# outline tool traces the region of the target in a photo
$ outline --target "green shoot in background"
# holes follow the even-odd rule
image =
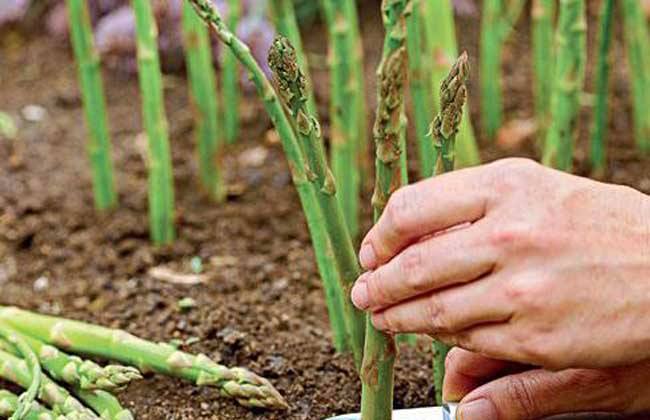
[[[222,105],[221,109],[225,141],[228,145],[236,142],[239,136],[240,130],[240,120],[239,107],[241,99],[240,84],[240,68],[236,58],[232,53],[226,49],[223,53],[222,58]],[[228,7],[227,24],[231,31],[235,31],[239,23],[242,12],[241,0],[228,0]]]
[[[550,113],[551,95],[553,83],[554,39],[555,0],[533,0],[531,11],[533,68],[534,86],[535,111],[538,128],[539,145],[542,145],[547,128],[550,121]]]

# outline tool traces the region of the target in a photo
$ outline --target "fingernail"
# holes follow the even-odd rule
[[[366,310],[369,306],[369,298],[367,282],[364,274],[357,281],[353,287],[351,294],[351,299],[355,306],[361,310]]]
[[[498,415],[495,407],[491,401],[485,398],[480,398],[480,399],[465,403],[459,406],[458,413],[459,420],[498,420]]]
[[[359,255],[359,259],[360,263],[364,269],[371,269],[375,267],[376,263],[376,255],[374,251],[373,246],[369,243],[364,243],[361,248]]]

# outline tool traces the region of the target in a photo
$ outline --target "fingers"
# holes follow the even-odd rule
[[[465,396],[478,387],[516,364],[499,360],[493,359],[457,347],[450,350],[445,363],[446,370],[443,389],[443,396],[445,401],[459,401]]]
[[[455,284],[472,281],[491,271],[497,258],[496,251],[485,239],[481,221],[471,226],[460,228],[409,246],[389,262],[373,271],[363,274],[352,289],[352,299],[356,306],[363,310],[369,309],[375,311],[423,294]]]
[[[476,167],[462,170],[432,178],[400,189],[392,195],[380,219],[363,240],[359,257],[362,266],[366,269],[373,269],[389,260],[406,246],[425,236],[463,223],[476,221],[484,215],[487,202],[487,191],[483,174],[487,167]]]
[[[556,414],[603,411],[608,412],[623,412],[629,404],[629,396],[617,389],[618,381],[616,375],[608,371],[590,370],[569,370],[558,372],[552,372],[541,370],[532,370],[526,372],[501,378],[482,386],[468,394],[462,401],[458,413],[459,417],[464,420],[524,420],[542,418]]]
[[[485,279],[458,287],[454,287],[410,300],[372,314],[373,325],[380,330],[395,333],[417,333],[426,334],[453,333],[464,330],[479,324],[505,322],[512,316],[512,311],[501,297],[500,289],[490,281]]]

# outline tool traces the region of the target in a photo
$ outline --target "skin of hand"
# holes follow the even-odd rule
[[[605,412],[623,414],[635,414],[650,411],[650,362],[641,362],[630,367],[602,369],[572,369],[554,372],[524,366],[488,358],[459,348],[453,348],[446,359],[446,374],[443,391],[445,399],[452,401],[461,401],[457,414],[461,420],[531,420],[559,414],[586,412]]]
[[[352,300],[358,308],[372,312],[372,322],[378,329],[395,333],[425,333],[443,341],[487,356],[557,370],[569,368],[603,368],[634,364],[650,358],[650,197],[630,188],[601,183],[550,169],[526,159],[506,159],[487,165],[444,174],[398,190],[391,198],[382,216],[361,243],[360,262],[367,271],[358,279],[352,290]]]

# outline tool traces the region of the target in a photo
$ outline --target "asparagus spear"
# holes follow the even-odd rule
[[[17,410],[19,405],[17,396],[10,392],[5,390],[0,390],[0,418],[8,418],[14,414]],[[35,402],[30,406],[28,411],[23,418],[25,420],[55,420],[55,417],[53,413],[41,406]],[[64,418],[56,420],[64,420]]]
[[[647,113],[650,106],[650,35],[644,13],[639,0],[621,0],[625,30],[624,30],[630,74],[632,81],[632,90],[634,109],[634,132],[637,146],[643,153],[650,153],[650,121]]]
[[[15,412],[9,420],[20,420],[25,416],[31,405],[35,400],[41,387],[42,375],[41,366],[37,356],[24,339],[11,329],[3,325],[0,325],[0,339],[4,340],[11,348],[25,360],[25,365],[31,379],[22,385],[27,390],[18,398],[18,406]]]
[[[139,371],[132,367],[117,365],[110,365],[102,367],[92,361],[69,355],[50,345],[45,344],[41,341],[20,333],[15,333],[27,343],[37,356],[42,366],[54,380],[85,390],[95,390],[118,391],[123,390],[131,381],[143,378]],[[0,348],[19,356],[14,350],[0,342]],[[4,323],[0,322],[0,326]]]
[[[550,119],[550,112],[551,94],[553,82],[553,60],[554,54],[553,35],[555,8],[555,0],[534,0],[531,9],[531,15],[533,44],[534,82],[535,107],[537,123],[539,127],[539,138],[543,141]]]
[[[240,123],[239,109],[240,99],[240,84],[239,79],[240,71],[236,56],[230,51],[227,50],[223,52],[222,61],[222,89],[223,105],[222,110],[224,131],[226,143],[231,144],[235,143],[239,137]],[[232,31],[236,31],[242,13],[240,0],[227,0],[228,7],[227,26]]]
[[[551,110],[552,120],[547,134],[543,160],[545,164],[566,171],[571,170],[573,158],[573,143],[577,132],[580,103],[579,99],[583,88],[585,73],[586,53],[586,27],[585,4],[584,0],[560,0],[560,6],[559,21],[556,38],[558,51],[554,77],[555,83],[553,88]]]
[[[455,162],[455,149],[456,137],[462,120],[463,108],[467,99],[467,90],[465,84],[469,74],[468,57],[465,51],[458,59],[445,79],[440,86],[440,111],[432,123],[430,133],[433,138],[437,162],[433,171],[434,175],[454,170]],[[434,340],[434,380],[437,404],[442,405],[442,389],[445,371],[445,360],[450,348],[443,343]]]
[[[105,358],[138,367],[141,372],[151,371],[188,380],[199,386],[209,386],[217,388],[222,396],[232,398],[247,407],[286,408],[288,404],[268,381],[243,368],[230,368],[217,364],[204,355],[195,356],[178,350],[166,344],[157,344],[141,339],[121,330],[116,330],[81,322],[37,314],[11,307],[0,307],[0,319],[22,332],[51,345],[76,353]]]
[[[606,165],[606,155],[605,140],[608,118],[609,73],[610,69],[609,54],[613,22],[614,0],[605,0],[601,6],[600,13],[597,66],[596,73],[596,101],[594,109],[594,117],[591,132],[590,159],[593,171],[598,176],[604,173]]]
[[[208,0],[187,0],[192,3],[201,17],[210,24],[218,36],[232,51],[247,70],[279,134],[292,174],[294,184],[298,192],[309,227],[312,234],[326,222],[330,226],[334,226],[337,221],[328,219],[332,216],[321,211],[312,185],[308,178],[306,159],[275,92],[257,63],[252,56],[248,47],[239,40],[225,25],[217,11]],[[358,366],[359,366],[363,351],[364,330],[363,313],[355,308],[349,296],[349,291],[360,272],[359,266],[351,240],[342,240],[346,237],[342,232],[339,240],[335,235],[335,231],[330,231],[332,243],[337,243],[333,250],[337,266],[340,271],[342,283],[338,286],[342,289],[344,316],[349,342]]]
[[[149,155],[149,212],[151,235],[153,242],[157,245],[166,245],[174,241],[174,194],[171,157],[168,134],[168,126],[164,106],[162,81],[157,44],[157,31],[150,0],[132,0],[135,13],[138,51],[138,73],[142,98],[143,117],[148,139]]]
[[[46,376],[42,375],[42,383],[38,395],[39,399],[50,407],[54,413],[64,415],[68,418],[73,418],[81,420],[96,420],[99,418],[86,408],[66,390],[55,383]],[[4,379],[25,388],[31,384],[33,376],[28,367],[25,361],[7,352],[0,350],[0,378]]]
[[[123,408],[118,399],[110,393],[102,390],[81,390],[75,387],[74,392],[78,397],[82,401],[89,407],[93,409],[99,415],[102,420],[134,420],[133,414],[128,410]]]
[[[218,123],[218,111],[215,73],[212,61],[212,53],[208,29],[196,15],[191,5],[184,3],[182,17],[185,51],[191,95],[195,108],[196,134],[199,159],[199,169],[201,182],[211,198],[218,202],[222,201],[225,197],[225,191],[219,169],[220,139]]]
[[[391,194],[403,184],[403,172],[401,166],[401,156],[404,152],[403,148],[404,118],[404,95],[407,68],[406,39],[406,15],[410,9],[410,0],[383,0],[382,5],[383,20],[386,33],[382,58],[378,70],[378,104],[373,132],[376,148],[376,183],[372,201],[375,221],[379,219]],[[363,420],[390,420],[392,416],[394,369],[394,364],[397,350],[394,338],[375,329],[368,314],[367,319],[365,348],[361,373],[362,385],[361,411]]]
[[[307,87],[306,91],[307,95],[307,108],[309,115],[318,116],[316,102],[313,89],[312,88],[313,84],[308,75],[308,62],[304,50],[294,6],[293,0],[270,0],[270,7],[278,33],[288,38],[295,50],[297,62],[301,69],[305,69],[304,76]]]
[[[428,56],[433,59],[432,84],[434,112],[438,112],[437,106],[440,100],[438,96],[438,86],[446,76],[449,68],[458,55],[458,50],[452,0],[440,0],[436,1],[426,0],[421,3],[422,19],[425,32],[426,47],[429,52]],[[469,113],[464,113],[457,141],[457,160],[459,166],[464,167],[480,164],[480,157]],[[431,177],[434,165],[422,168],[422,177]]]
[[[89,132],[87,149],[91,164],[95,205],[98,210],[104,210],[117,206],[117,201],[111,157],[111,146],[107,120],[106,107],[100,70],[100,58],[94,46],[90,18],[86,0],[66,0],[69,16],[71,39],[77,63],[83,101]]]

